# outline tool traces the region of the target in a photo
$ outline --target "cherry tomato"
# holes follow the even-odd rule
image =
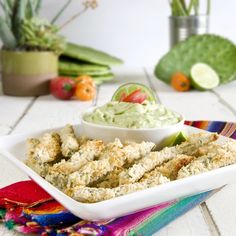
[[[180,92],[190,91],[188,90],[190,90],[191,82],[190,84],[190,79],[184,74],[180,72],[177,72],[173,74],[171,78],[171,86],[176,90]]]
[[[94,81],[91,76],[86,75],[82,75],[78,77],[75,79],[76,84],[77,83],[87,83],[94,87],[95,87],[95,85]]]
[[[56,78],[51,80],[50,84],[50,88],[51,94],[57,98],[64,100],[68,100],[69,99],[73,96],[75,88],[75,83],[71,78],[67,77],[58,77]]]
[[[141,92],[141,89],[138,89],[136,90],[125,97],[123,98],[122,99],[123,102],[140,103],[141,104],[147,99],[147,95],[146,94]]]
[[[76,84],[75,97],[82,101],[87,101],[91,100],[95,97],[96,91],[95,87],[94,87],[87,83],[79,83],[77,84]]]

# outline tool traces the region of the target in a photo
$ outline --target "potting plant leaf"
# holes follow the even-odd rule
[[[58,55],[62,53],[64,51],[65,45],[65,39],[64,37],[57,34],[58,30],[57,26],[51,24],[46,20],[35,17],[28,20],[26,18],[22,23],[22,35],[20,43],[26,47],[27,49],[38,48],[38,50],[43,50],[47,51],[49,50],[54,52]]]
[[[175,72],[181,72],[190,77],[190,70],[193,65],[197,63],[204,63],[209,65],[216,71],[220,78],[220,83],[227,83],[235,79],[236,79],[236,47],[234,43],[225,38],[219,36],[208,34],[203,35],[199,35],[193,36],[179,43],[174,47],[165,55],[162,57],[156,66],[154,72],[156,77],[167,83],[170,83],[171,77]]]
[[[3,43],[6,47],[11,49],[15,48],[17,43],[15,37],[12,32],[9,26],[6,21],[2,18],[0,16],[0,36]]]

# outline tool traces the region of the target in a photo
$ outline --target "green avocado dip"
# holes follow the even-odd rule
[[[164,106],[159,104],[148,103],[144,104],[133,103],[119,102],[113,101],[95,109],[92,113],[88,113],[84,115],[83,119],[88,122],[96,124],[125,128],[139,129],[140,128],[154,128],[163,127],[178,123],[181,119],[180,115],[168,109]]]

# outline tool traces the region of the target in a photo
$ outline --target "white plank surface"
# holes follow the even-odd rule
[[[30,105],[33,100],[33,98],[20,98],[16,97],[4,96],[1,89],[1,83],[0,86],[0,135],[4,135],[8,134],[17,123],[22,116],[24,116],[24,114],[27,109]],[[20,171],[15,167],[12,165],[1,156],[0,157],[0,188],[2,187],[18,181],[23,180],[27,178],[27,176]],[[2,225],[0,225],[0,236],[11,235],[11,236],[22,235],[15,232],[12,232],[7,229]]]
[[[222,236],[235,236],[236,234],[236,201],[235,203],[236,195],[236,183],[230,185],[228,185],[219,192],[217,193],[208,200],[206,202],[208,208],[217,226],[218,230]]]
[[[214,91],[217,96],[219,96],[219,99],[227,105],[232,111],[235,115],[236,117],[236,81],[234,81],[228,84],[224,85],[223,85],[215,89]],[[236,121],[236,118],[233,120]]]
[[[76,100],[64,101],[56,99],[50,95],[46,96],[42,96],[37,99],[24,117],[14,130],[13,134],[14,133],[19,133],[26,132],[30,130],[38,131],[39,130],[61,126],[62,126],[68,123],[74,124],[78,124],[80,120],[81,113],[87,109],[92,106],[92,102],[80,102]]]
[[[236,218],[236,183],[227,186],[221,191],[208,200],[206,203],[213,217],[215,222],[217,225],[218,229],[222,236],[236,236],[236,224],[235,226]],[[214,90],[216,94],[223,103],[232,110],[235,115],[233,121],[236,122],[236,81],[229,84],[221,86]]]
[[[0,135],[5,135],[12,131],[12,129],[19,121],[25,114],[26,110],[28,109],[34,98],[30,97],[27,98],[17,97],[4,96],[1,89],[1,83],[0,85]],[[9,164],[4,158],[0,156],[0,171],[1,175],[0,180],[0,187],[4,186],[23,179],[27,178],[24,174],[12,165]]]
[[[236,122],[236,81],[219,87],[212,92],[203,92],[193,91],[185,93],[180,93],[175,91],[164,83],[153,76],[152,69],[147,69],[148,73],[155,88],[160,98],[161,102],[167,106],[184,114],[186,119],[193,120],[202,119],[209,120],[219,120]],[[206,202],[210,214],[216,226],[216,230],[222,235],[227,236],[236,235],[236,205],[235,201],[236,197],[236,183],[227,186],[208,200]],[[215,227],[214,225],[210,225],[210,227]]]
[[[156,236],[210,236],[211,234],[208,228],[206,225],[204,218],[203,219],[201,211],[198,207],[185,214],[187,215],[182,216],[168,225],[159,232],[154,235]]]
[[[82,112],[93,105],[93,102],[61,101],[55,99],[50,96],[43,96],[38,98],[31,104],[33,98],[16,98],[0,95],[0,112],[5,111],[4,113],[0,113],[0,134],[6,134],[14,127],[13,133],[26,132],[30,130],[39,130],[45,128],[52,128],[70,123],[75,124],[79,122],[79,118]],[[236,86],[222,87],[216,90],[216,94],[208,92],[203,93],[199,92],[181,93],[174,92],[172,89],[163,83],[154,79],[150,70],[148,70],[148,74],[151,79],[151,84],[156,90],[162,102],[167,106],[184,114],[187,119],[210,119],[227,120],[232,121],[236,119],[234,112],[236,108],[236,104],[232,105],[232,101],[236,101],[234,93]],[[236,235],[235,217],[236,207],[234,200],[236,197],[236,185],[230,185],[207,201],[207,205],[218,228],[222,235]],[[156,234],[160,236],[175,235],[175,236],[190,235],[194,236],[201,235],[211,235],[210,230],[211,225],[207,224],[202,214],[202,210],[198,207],[175,221]],[[97,104],[100,105],[110,100],[113,93],[122,83],[129,81],[139,82],[141,83],[150,84],[145,75],[142,68],[138,69],[136,68],[122,69],[116,69],[116,77],[114,81],[100,86],[97,100]],[[0,187],[4,186],[19,180],[26,179],[27,177],[10,164],[0,157]],[[7,231],[1,226],[0,229],[0,235],[15,235],[13,232]],[[233,109],[227,106],[226,102],[231,104]]]
[[[1,86],[1,82],[0,84],[0,135],[3,135],[9,133],[12,128],[16,123],[21,116],[24,115],[24,112],[28,106],[29,106],[33,99],[34,98],[29,97],[29,98],[16,97],[4,96],[2,92]]]

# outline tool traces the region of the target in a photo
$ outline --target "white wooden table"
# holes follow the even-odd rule
[[[100,86],[98,89],[97,98],[90,102],[68,101],[55,100],[52,96],[32,97],[24,98],[4,96],[0,90],[0,135],[11,134],[56,127],[65,125],[67,123],[77,124],[79,120],[81,112],[90,107],[96,105],[101,105],[110,99],[114,91],[123,83],[130,81],[134,81],[146,84],[150,86],[156,91],[161,102],[170,108],[176,110],[185,115],[186,119],[192,120],[199,119],[213,120],[236,121],[236,82],[220,87],[210,92],[200,92],[194,91],[186,93],[179,93],[174,91],[168,86],[154,78],[152,73],[152,69],[142,68],[120,68],[115,70],[116,77],[114,81]],[[204,203],[173,222],[156,234],[159,236],[206,236],[211,235],[236,236],[236,184],[232,184],[227,186]],[[28,179],[25,175],[2,157],[0,157],[0,187],[8,185],[17,181]],[[0,235],[8,236],[18,234],[7,230],[2,226],[0,226]]]

